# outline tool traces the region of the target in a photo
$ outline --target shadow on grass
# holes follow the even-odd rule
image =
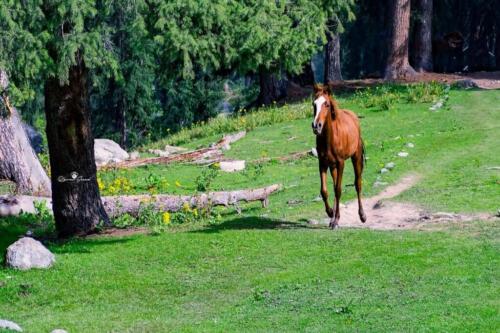
[[[195,230],[189,231],[195,233],[214,233],[226,230],[244,230],[267,229],[316,229],[304,223],[279,220],[261,217],[239,217],[237,218],[225,221],[219,224],[214,224],[208,225],[202,229]]]

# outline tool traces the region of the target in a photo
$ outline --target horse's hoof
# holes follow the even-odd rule
[[[363,211],[359,213],[359,216],[362,223],[365,223],[367,219],[367,217],[365,213],[363,212],[365,211]]]
[[[326,210],[326,212],[328,216],[328,217],[332,218],[334,216],[334,212],[333,208],[328,209],[330,210]]]
[[[334,229],[340,227],[338,226],[338,222],[335,218],[335,220],[331,220],[329,224],[329,228],[333,230]]]

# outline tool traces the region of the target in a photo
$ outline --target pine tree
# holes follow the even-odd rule
[[[408,78],[415,75],[414,69],[410,66],[408,57],[409,49],[410,9],[411,0],[392,0],[392,12],[391,35],[389,50],[385,72],[385,79],[391,80]]]

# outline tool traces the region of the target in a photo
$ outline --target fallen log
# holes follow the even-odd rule
[[[230,149],[230,144],[239,140],[245,136],[247,132],[244,131],[229,135],[226,135],[220,140],[209,147],[183,153],[180,153],[172,156],[158,157],[142,158],[120,162],[112,165],[115,168],[130,168],[153,164],[167,164],[175,162],[186,162],[201,161],[207,159],[211,159],[213,160],[222,158],[223,154],[223,150],[227,150]]]
[[[241,202],[249,202],[260,201],[264,207],[268,207],[268,196],[277,191],[282,187],[278,184],[274,184],[263,188],[240,190],[212,192],[193,195],[171,195],[167,194],[153,195],[106,196],[101,198],[108,216],[115,217],[127,213],[133,215],[137,215],[142,205],[152,205],[156,210],[163,211],[175,212],[183,208],[185,202],[192,208],[202,209],[208,206],[225,206],[236,205]],[[23,196],[5,196],[0,196],[0,217],[7,216],[18,215],[22,212],[32,213],[36,212],[35,203],[42,202],[52,211],[52,204],[50,198],[43,197]]]

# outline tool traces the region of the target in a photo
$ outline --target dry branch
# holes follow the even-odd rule
[[[193,208],[203,208],[209,205],[214,206],[223,206],[236,205],[240,202],[249,202],[260,201],[265,208],[268,204],[268,196],[282,188],[277,184],[262,188],[241,190],[212,192],[190,196],[186,195],[146,195],[114,196],[101,197],[108,216],[112,217],[127,213],[135,216],[139,211],[141,204],[151,204],[156,210],[174,212],[180,210],[186,202]],[[0,196],[0,216],[18,215],[21,211],[35,213],[34,202],[44,202],[50,210],[51,208],[51,199],[44,197],[20,196]]]
[[[226,135],[220,140],[209,147],[165,157],[140,158],[135,160],[125,161],[113,165],[113,167],[120,168],[129,168],[142,166],[152,164],[167,164],[175,162],[186,162],[201,161],[207,159],[214,160],[222,158],[223,150],[227,150],[230,149],[230,144],[239,140],[245,136],[247,132],[243,131],[230,135]]]

